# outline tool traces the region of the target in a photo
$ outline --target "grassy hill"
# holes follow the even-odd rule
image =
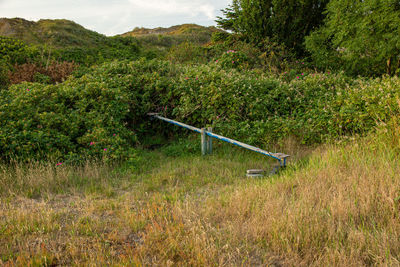
[[[126,36],[135,37],[145,46],[167,47],[171,47],[175,45],[178,45],[184,42],[190,42],[198,45],[202,45],[207,43],[211,41],[211,37],[214,32],[219,32],[223,31],[213,26],[207,27],[194,24],[181,24],[183,25],[178,25],[167,28],[160,27],[152,29],[144,28],[136,28],[129,32],[123,34],[120,36],[128,37]]]
[[[72,21],[61,19],[52,20],[46,19],[39,20],[38,22],[29,21],[21,18],[0,18],[0,35],[2,36],[13,37],[24,41],[30,44],[36,44],[40,45],[47,44],[57,47],[74,46],[80,46],[93,47],[98,46],[107,41],[107,37],[94,31],[89,30],[78,24]]]
[[[213,32],[220,31],[220,30],[213,26],[207,27],[194,24],[184,24],[180,25],[172,26],[168,28],[158,27],[153,29],[143,28],[136,27],[135,29],[129,32],[122,34],[122,36],[130,36],[137,37],[155,34],[156,35],[177,35],[197,33],[205,33],[212,34]]]
[[[89,30],[78,24],[72,21],[61,19],[51,20],[47,19],[43,19],[36,22],[30,21],[20,18],[0,18],[0,50],[4,49],[2,53],[10,55],[13,46],[23,46],[18,56],[27,59],[15,62],[14,57],[3,58],[0,53],[0,60],[10,64],[19,63],[35,63],[39,65],[43,63],[43,58],[59,61],[64,61],[73,62],[85,65],[91,65],[118,59],[134,59],[138,57],[140,49],[137,39],[132,37],[123,37],[119,36],[111,37]]]

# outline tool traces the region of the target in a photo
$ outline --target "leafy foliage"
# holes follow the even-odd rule
[[[138,42],[135,38],[129,37],[110,37],[106,39],[96,47],[67,47],[60,49],[55,50],[52,57],[60,61],[64,61],[75,62],[84,65],[89,66],[119,59],[120,60],[133,60],[138,58],[140,54],[140,46]]]
[[[107,159],[117,159],[121,158],[128,159],[135,154],[130,148],[135,142],[135,134],[127,126],[132,98],[127,90],[127,86],[120,86],[127,80],[119,80],[104,73],[100,76],[94,74],[84,76],[78,79],[71,79],[61,84],[47,86],[36,83],[31,84],[25,83],[13,86],[8,90],[3,90],[1,97],[0,112],[0,133],[2,156],[6,158],[18,158],[55,159],[73,161],[85,158],[96,157],[103,157]]]
[[[224,52],[221,57],[219,57],[216,61],[221,67],[229,69],[234,68],[238,69],[242,69],[249,68],[249,58],[244,53],[237,51],[233,50],[229,50],[225,52]]]
[[[138,58],[140,54],[140,47],[137,40],[131,37],[112,37],[104,39],[97,47],[67,47],[59,49],[49,46],[34,46],[28,45],[21,41],[13,38],[5,37],[0,37],[0,64],[2,67],[0,71],[0,87],[6,87],[10,84],[15,84],[24,81],[30,81],[28,82],[39,81],[49,83],[61,82],[67,78],[80,64],[84,66],[89,66],[117,59],[126,60],[133,60]],[[43,75],[48,77],[47,79]]]
[[[12,38],[0,36],[0,61],[1,61],[9,65],[16,64],[22,64],[27,62],[37,55],[37,51],[32,47],[30,47],[23,42],[19,40]]]
[[[302,1],[284,0],[233,0],[232,5],[223,11],[224,17],[219,17],[217,20],[218,25],[224,29],[231,30],[236,33],[245,35],[251,42],[259,43],[266,38],[270,39],[284,45],[293,50],[301,56],[304,51],[303,43],[304,39],[313,29],[321,24],[324,18],[323,12],[329,0],[321,0],[317,1],[313,0]]]
[[[206,48],[204,48],[200,46],[195,45],[192,43],[186,42],[179,45],[172,47],[169,51],[167,55],[167,59],[173,62],[187,63],[191,62],[202,63],[207,63],[208,59],[207,52]]]
[[[312,34],[307,38],[306,43],[308,49],[312,54],[314,60],[320,68],[329,68],[333,62],[335,68],[344,65],[346,70],[353,74],[372,75],[387,73],[388,75],[393,74],[399,69],[400,65],[399,57],[400,39],[399,35],[400,27],[400,5],[398,1],[389,0],[385,1],[374,1],[376,0],[358,1],[331,0],[327,7],[327,17],[324,26]]]
[[[201,67],[186,75],[190,78],[184,81],[180,90],[180,104],[174,111],[179,119],[198,126],[210,124],[221,132],[253,144],[271,144],[288,136],[293,136],[303,143],[312,144],[356,134],[363,134],[373,129],[377,121],[386,122],[390,117],[388,107],[397,114],[400,110],[396,99],[400,97],[395,88],[399,85],[399,78],[389,78],[373,80],[353,80],[343,75],[299,73],[295,79],[285,82],[279,79],[259,75],[254,72],[248,72],[244,74],[231,70],[227,72],[209,67]]]

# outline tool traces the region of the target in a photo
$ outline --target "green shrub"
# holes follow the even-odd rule
[[[205,49],[201,47],[188,42],[184,42],[184,43],[177,45],[170,49],[167,55],[168,60],[172,61],[173,62],[186,63],[190,62],[201,63],[206,63],[207,61],[207,53]]]
[[[0,117],[0,131],[1,149],[5,158],[16,158],[25,159],[30,158],[43,159],[48,158],[68,161],[94,157],[98,158],[113,159],[128,158],[135,153],[131,149],[136,140],[135,134],[127,126],[127,118],[130,113],[130,103],[131,97],[118,86],[118,82],[114,85],[111,80],[104,82],[92,76],[83,76],[82,78],[69,80],[64,83],[56,85],[29,84],[25,83],[12,87],[1,94]]]
[[[3,89],[7,88],[9,84],[8,72],[9,70],[7,65],[4,61],[0,61],[0,90]]]
[[[13,38],[0,36],[0,60],[9,65],[22,64],[30,61],[39,54],[36,48],[28,46],[23,42],[19,40]]]
[[[273,42],[268,38],[259,43],[259,48],[261,52],[260,59],[262,67],[272,73],[278,73],[284,70],[292,69],[297,67],[295,61],[295,56],[291,53],[289,51],[284,45],[279,43]],[[304,65],[299,67],[304,68]]]
[[[229,51],[224,52],[215,62],[223,68],[230,69],[228,68],[244,69],[248,69],[249,67],[249,60],[247,56],[243,53],[239,51],[231,50],[227,50]]]
[[[38,72],[36,73],[35,73],[33,78],[34,82],[45,84],[50,84],[51,82],[51,78],[48,76],[44,74]]]
[[[49,62],[47,66],[43,66],[39,64],[26,63],[19,65],[14,65],[11,71],[8,72],[8,79],[11,84],[17,84],[25,81],[28,82],[38,82],[47,84],[52,83],[56,83],[61,82],[67,79],[73,72],[77,67],[77,65],[71,62],[57,62],[53,61]]]
[[[173,67],[166,62],[148,61],[142,60],[134,63],[116,62],[104,64],[79,78],[71,78],[62,83],[54,85],[47,85],[36,83],[24,83],[12,86],[7,90],[3,90],[0,97],[0,148],[3,158],[34,159],[55,159],[65,161],[77,161],[89,158],[103,158],[107,160],[128,159],[135,160],[135,146],[138,136],[142,136],[145,132],[152,128],[147,116],[148,112],[161,109],[169,104],[173,105],[174,101],[170,97],[167,89],[171,88],[172,80],[163,76],[173,72]]]
[[[228,35],[227,39],[223,41],[219,41],[214,43],[208,47],[209,50],[209,54],[214,56],[214,60],[220,61],[221,54],[223,59],[227,59],[226,66],[229,67],[238,67],[231,63],[234,61],[238,62],[231,58],[234,54],[230,54],[227,58],[226,51],[234,51],[242,55],[246,63],[246,68],[258,69],[266,71],[270,73],[278,74],[284,71],[288,71],[290,69],[301,67],[302,70],[306,66],[298,66],[294,54],[292,53],[282,45],[271,41],[267,38],[259,42],[257,46],[248,42],[237,35]]]
[[[308,144],[318,143],[356,134],[363,134],[374,129],[377,121],[387,121],[390,116],[389,110],[398,110],[396,99],[400,94],[395,88],[400,88],[400,80],[396,78],[387,78],[374,80],[352,79],[342,74],[297,73],[297,78],[286,81],[277,78],[265,76],[253,71],[241,72],[231,69],[227,71],[219,69],[215,66],[201,66],[188,69],[182,78],[176,94],[180,93],[180,101],[178,106],[174,109],[174,113],[178,119],[199,127],[211,124],[220,133],[235,137],[252,144],[272,144],[288,136],[293,136],[303,143]]]
[[[135,38],[129,37],[111,37],[104,40],[95,47],[67,47],[62,49],[58,49],[54,51],[52,57],[59,61],[63,61],[74,62],[87,66],[89,66],[115,60],[133,60],[138,58],[140,54],[140,48],[139,44]]]

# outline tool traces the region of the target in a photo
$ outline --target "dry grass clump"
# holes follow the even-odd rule
[[[1,204],[0,211],[0,263],[10,266],[40,265],[187,266],[328,266],[400,265],[400,175],[399,150],[396,143],[390,143],[398,132],[388,132],[343,145],[329,145],[315,150],[312,154],[294,163],[278,176],[260,179],[248,179],[243,176],[247,167],[266,167],[264,158],[234,149],[205,158],[192,156],[169,158],[157,152],[148,153],[147,167],[138,172],[92,164],[76,169],[67,166],[57,169],[32,165],[27,168],[16,167],[11,171],[0,171]],[[33,198],[26,193],[31,188],[40,188],[40,193]]]
[[[341,148],[330,148],[321,157],[313,156],[307,168],[282,177],[271,185],[263,184],[237,188],[228,194],[214,200],[206,206],[213,208],[205,210],[204,217],[209,216],[211,221],[217,222],[216,227],[229,231],[228,239],[244,240],[282,257],[285,263],[292,265],[316,266],[327,265],[350,266],[373,265],[400,265],[400,216],[399,212],[400,180],[399,176],[400,168],[398,161],[391,159],[389,152],[384,150],[373,151],[360,145]]]
[[[112,184],[118,182],[119,185],[127,180],[117,181],[118,173],[114,172],[112,166],[107,166],[100,162],[88,162],[81,166],[67,166],[50,163],[45,164],[37,162],[20,163],[14,162],[7,165],[0,165],[0,197],[21,196],[35,199],[42,198],[47,199],[54,195],[61,194],[98,193],[104,195],[111,194]]]

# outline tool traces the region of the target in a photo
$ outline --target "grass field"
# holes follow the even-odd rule
[[[0,264],[7,266],[53,266],[58,265],[127,266],[323,266],[400,265],[400,219],[399,206],[400,192],[399,131],[395,130],[340,144],[326,145],[308,150],[288,142],[283,149],[293,156],[289,167],[278,175],[256,179],[244,177],[246,169],[257,168],[272,169],[272,162],[259,155],[226,145],[216,145],[213,156],[201,157],[198,152],[178,154],[179,148],[169,147],[154,151],[143,151],[139,167],[109,166],[99,163],[90,163],[81,167],[29,164],[0,167]]]

